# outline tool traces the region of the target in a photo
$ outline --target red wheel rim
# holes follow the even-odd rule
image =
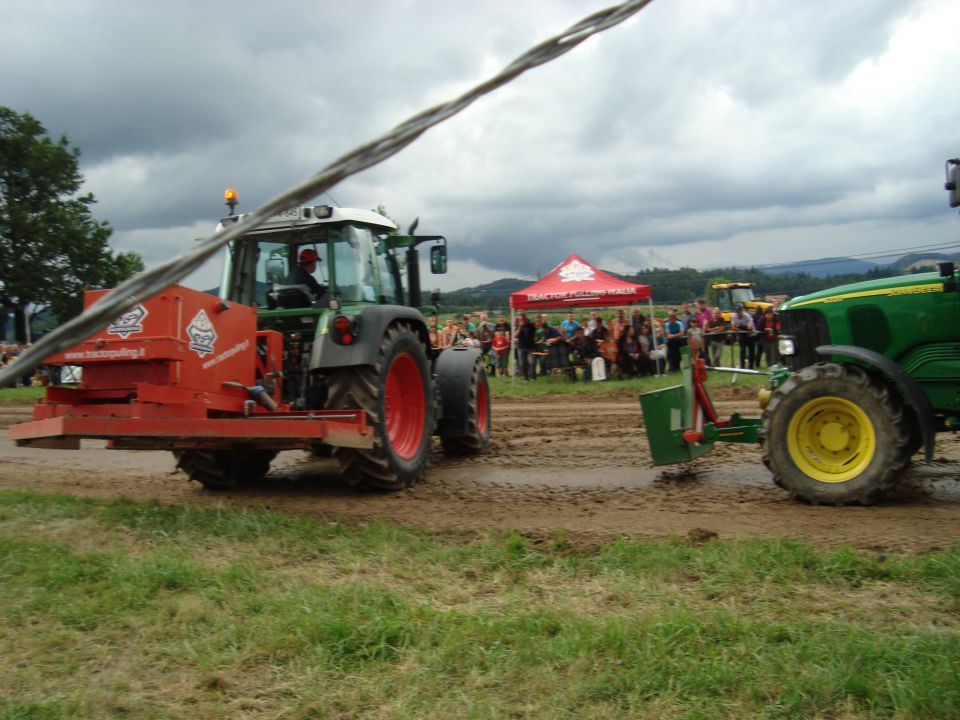
[[[389,443],[396,455],[405,460],[409,460],[418,452],[425,434],[425,395],[421,375],[415,359],[410,354],[402,353],[395,357],[388,370],[385,387],[384,411],[387,436]]]
[[[489,421],[488,387],[486,382],[478,381],[477,396],[477,425],[478,431],[481,436],[486,435]]]

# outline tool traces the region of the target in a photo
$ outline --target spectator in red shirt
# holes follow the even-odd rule
[[[772,365],[779,363],[778,344],[778,340],[780,325],[778,317],[771,307],[764,312],[761,337],[763,344],[768,368]]]
[[[495,331],[492,346],[495,358],[494,366],[497,374],[503,376],[507,375],[510,344],[505,332],[501,331]]]

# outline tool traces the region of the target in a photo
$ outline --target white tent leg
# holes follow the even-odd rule
[[[508,361],[512,369],[511,374],[511,384],[515,384],[517,366],[515,348],[515,309],[511,306],[510,336],[511,340],[510,345],[510,354]]]
[[[652,294],[648,299],[649,317],[654,350],[658,350],[657,340],[656,325],[654,321],[654,306],[652,300]],[[660,364],[658,360],[654,361],[657,376],[661,376],[660,368]]]

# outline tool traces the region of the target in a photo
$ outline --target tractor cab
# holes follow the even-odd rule
[[[712,288],[716,294],[716,304],[720,309],[725,320],[729,321],[733,312],[740,305],[752,314],[758,308],[765,309],[771,307],[771,303],[757,300],[754,293],[754,284],[747,282],[733,282],[729,283],[714,283]]]
[[[317,206],[290,209],[273,217],[229,247],[220,294],[225,299],[257,306],[261,318],[281,317],[289,310],[313,310],[318,312],[359,303],[405,304],[398,262],[389,236],[398,229],[392,221],[372,211]],[[221,223],[223,228],[243,215],[226,217]]]
[[[319,206],[289,208],[273,217],[229,246],[220,291],[222,299],[257,306],[261,329],[281,329],[295,325],[313,325],[323,313],[349,307],[375,304],[421,307],[421,300],[417,246],[424,242],[433,242],[430,255],[432,273],[446,273],[446,239],[441,236],[419,236],[399,234],[396,223],[375,211]],[[246,216],[239,214],[222,218],[218,232]],[[405,293],[401,270],[404,265],[407,271],[407,289]]]
[[[380,342],[389,325],[402,320],[418,331],[430,352],[427,327],[422,313],[417,246],[425,241],[432,244],[430,257],[433,273],[446,271],[446,239],[441,236],[413,236],[413,226],[407,235],[399,234],[396,223],[378,212],[320,205],[288,208],[228,245],[219,296],[225,301],[256,307],[259,352],[266,366],[283,365],[283,371],[277,373],[282,385],[281,401],[297,409],[317,409],[325,406],[329,373],[338,368],[375,363]],[[219,232],[246,216],[231,214],[220,221]],[[407,282],[405,290],[400,268],[405,266]]]

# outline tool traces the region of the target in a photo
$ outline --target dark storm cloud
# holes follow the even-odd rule
[[[360,137],[370,120],[377,120],[375,97],[385,106],[401,101],[403,75],[436,81],[435,65],[419,59],[417,53],[397,52],[397,59],[385,63],[400,35],[392,31],[395,10],[361,2],[350,15],[335,3],[163,3],[65,2],[42,4],[12,3],[0,16],[10,32],[3,45],[4,65],[24,71],[4,74],[4,95],[42,118],[52,132],[67,131],[91,164],[116,154],[181,152],[240,135],[263,136],[304,128],[307,117],[318,137],[324,133]],[[451,52],[444,59],[444,73],[463,69]],[[348,108],[360,101],[355,113]]]
[[[404,45],[403,7],[360,2],[347,14],[340,4],[285,3],[179,3],[156,5],[105,3],[63,3],[55,19],[38,8],[19,7],[24,34],[0,51],[12,64],[29,65],[29,71],[0,81],[3,96],[16,98],[15,108],[36,114],[52,133],[67,132],[73,144],[81,149],[84,170],[103,187],[98,194],[115,228],[157,227],[216,216],[216,199],[224,185],[240,183],[247,207],[265,200],[361,142],[421,108],[425,94],[451,76],[479,76],[479,57],[461,54],[451,39],[428,57]],[[142,190],[116,202],[105,193],[128,191],[142,184]]]
[[[511,176],[526,187],[491,204],[478,200],[487,217],[496,217],[465,250],[468,257],[484,265],[532,272],[543,266],[544,252],[560,257],[574,249],[608,254],[611,249],[644,246],[671,249],[685,244],[725,240],[741,232],[853,222],[866,215],[878,218],[924,217],[941,211],[936,183],[929,180],[939,167],[938,152],[955,152],[937,142],[924,165],[901,157],[895,170],[890,167],[891,150],[910,137],[912,117],[890,118],[880,128],[874,119],[832,110],[830,95],[863,64],[885,55],[895,23],[911,10],[899,3],[850,4],[839,10],[822,5],[821,12],[809,12],[809,5],[767,5],[768,13],[746,13],[729,29],[718,33],[710,18],[701,18],[701,27],[682,28],[683,41],[626,48],[623,35],[612,37],[604,61],[591,65],[590,77],[569,73],[564,90],[576,101],[545,120],[543,125],[573,128],[576,134],[567,145],[579,151],[569,157],[564,176],[530,170],[526,177]],[[921,176],[926,183],[923,200],[907,194],[898,197],[856,198],[884,180],[917,181]],[[737,107],[738,124],[725,129],[722,117],[704,114],[698,103],[708,94],[719,92]],[[691,261],[681,251],[678,264]],[[514,206],[526,210],[510,216]]]

